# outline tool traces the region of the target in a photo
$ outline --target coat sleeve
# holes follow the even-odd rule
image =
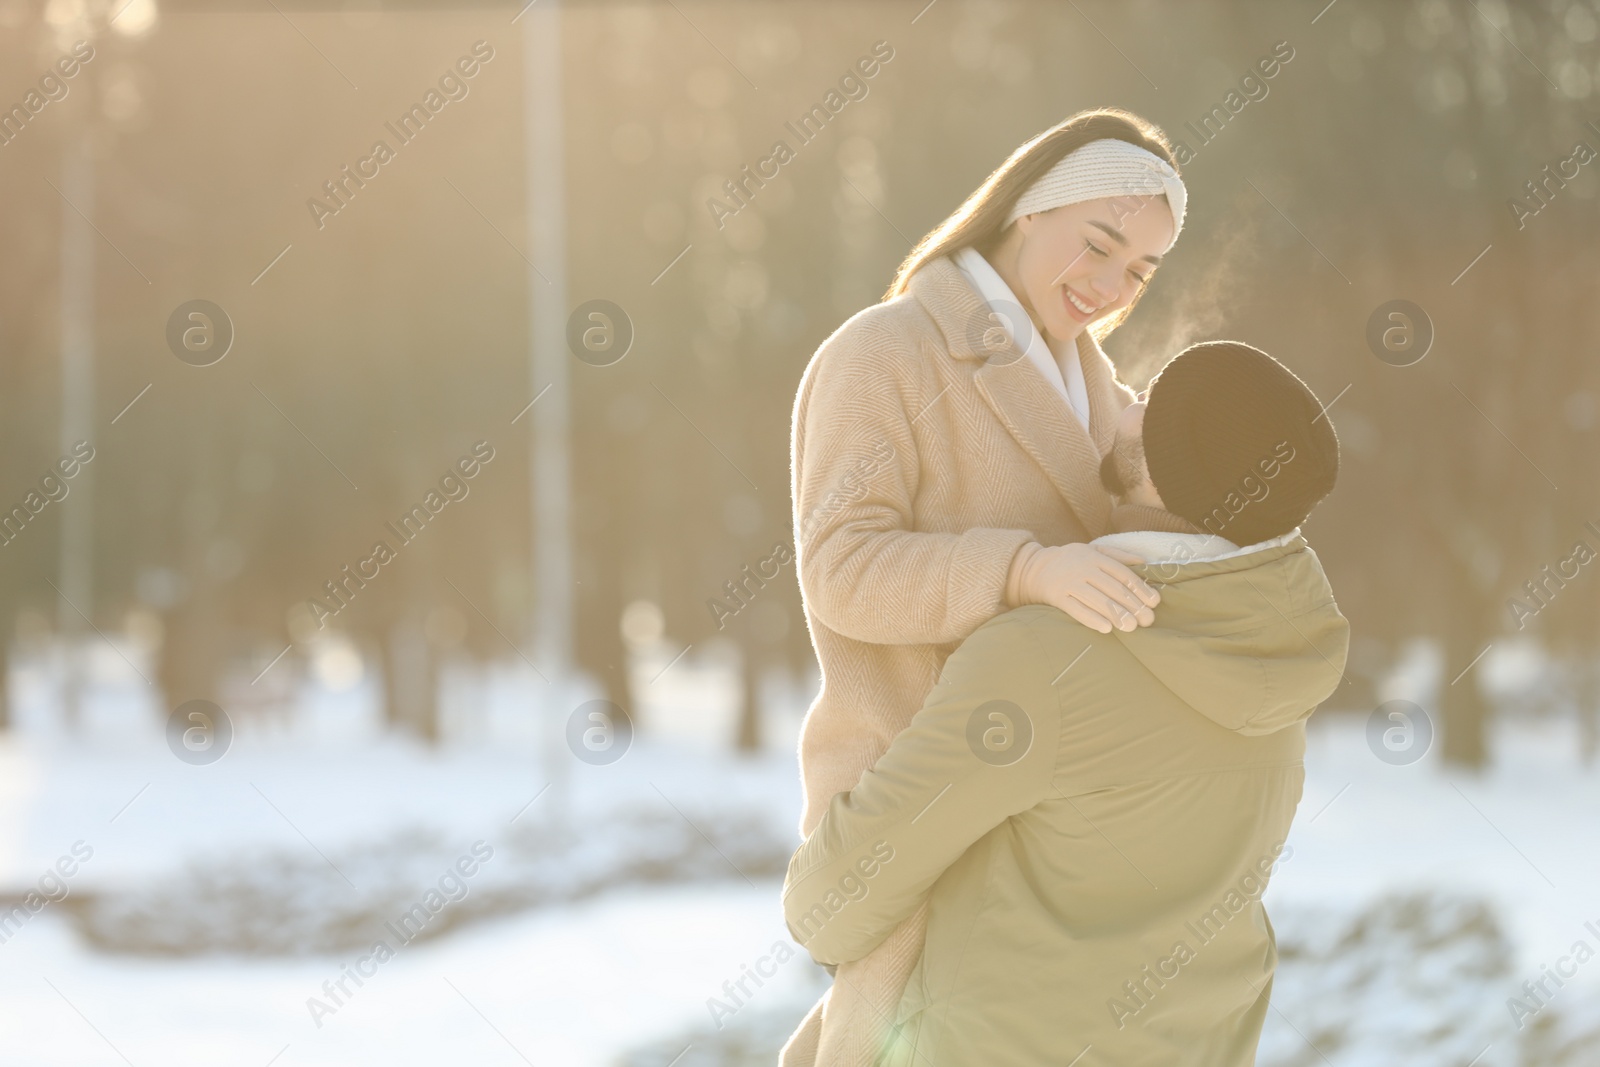
[[[976,841],[1010,817],[1033,807],[1049,794],[1055,771],[1060,715],[1056,694],[1040,672],[1045,661],[1017,611],[983,625],[947,659],[944,677],[909,724],[851,792],[835,795],[824,818],[790,861],[782,900],[789,931],[822,964],[835,964],[864,958],[912,913],[941,875]]]
[[[797,399],[794,421],[792,466],[798,572],[807,607],[831,630],[856,640],[888,645],[956,642],[1008,607],[1003,598],[1010,564],[1019,547],[1036,538],[1027,530],[976,528],[958,533],[916,532],[912,526],[921,465],[912,423],[929,405],[940,401],[936,379],[914,369],[928,357],[903,355],[910,342],[875,324],[852,323],[828,342],[813,361]]]

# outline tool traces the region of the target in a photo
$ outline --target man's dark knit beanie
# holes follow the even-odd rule
[[[1260,350],[1240,342],[1216,341],[1191,346],[1168,363],[1150,385],[1141,436],[1151,479],[1167,510],[1242,547],[1273,538],[1293,530],[1334,487],[1338,469],[1338,441],[1330,419],[1309,387],[1289,369]]]

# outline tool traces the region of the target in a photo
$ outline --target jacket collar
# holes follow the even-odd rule
[[[1087,331],[1078,337],[1078,351],[1090,403],[1090,425],[1086,431],[1023,352],[991,321],[989,304],[947,256],[924,265],[910,280],[910,294],[922,305],[942,333],[949,358],[978,365],[971,377],[980,395],[1022,447],[1033,457],[1073,510],[1091,538],[1110,529],[1111,502],[1099,479],[1099,465],[1114,436],[1116,418],[1125,405],[1107,358]]]
[[[1241,547],[1219,536],[1203,532],[1189,533],[1166,530],[1131,530],[1108,534],[1093,540],[1094,546],[1115,548],[1140,557],[1148,564],[1169,568],[1176,565],[1195,563],[1214,563],[1254,556],[1260,557],[1250,561],[1250,566],[1307,546],[1301,529],[1297,527],[1287,533],[1271,539]]]

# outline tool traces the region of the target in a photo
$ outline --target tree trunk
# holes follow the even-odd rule
[[[741,752],[751,753],[759,750],[762,742],[760,685],[763,665],[754,648],[755,642],[748,637],[749,627],[740,631],[740,669],[742,702],[735,747]]]
[[[0,639],[0,732],[9,730],[11,725],[11,712],[9,700],[9,663],[11,647],[10,639]]]
[[[1578,719],[1580,757],[1586,766],[1593,766],[1600,751],[1600,660],[1586,661],[1581,655],[1577,658],[1576,669],[1577,681],[1575,697],[1575,713]]]
[[[388,724],[411,730],[430,745],[439,743],[440,735],[437,664],[418,612],[409,608],[391,627],[388,645],[384,655],[385,675],[385,717]]]
[[[1451,685],[1451,680],[1479,655],[1487,642],[1486,635],[1495,633],[1494,618],[1495,605],[1486,594],[1479,594],[1468,575],[1459,570],[1445,586],[1449,606],[1444,643],[1446,678],[1442,681],[1440,699],[1441,754],[1447,763],[1476,769],[1484,767],[1488,760],[1487,727],[1491,710],[1479,683],[1483,666],[1481,660]]]
[[[595,679],[603,687],[605,698],[633,715],[634,706],[627,668],[628,658],[620,627],[621,609],[619,605],[620,591],[616,582],[599,566],[584,566],[590,579],[582,584],[574,609],[577,625],[573,649],[577,667]]]
[[[167,701],[163,715],[190,699],[218,699],[218,666],[223,652],[219,613],[207,592],[192,591],[168,614],[159,657],[158,680]]]

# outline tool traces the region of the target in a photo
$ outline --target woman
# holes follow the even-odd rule
[[[1099,110],[1075,115],[1024,144],[906,258],[883,302],[852,317],[819,348],[801,380],[793,421],[792,474],[799,579],[823,682],[801,730],[802,835],[811,833],[834,795],[852,789],[919,708],[951,650],[990,617],[1025,603],[1050,603],[1101,633],[1151,624],[1158,595],[1125,565],[1136,559],[1091,548],[1086,542],[1109,531],[1111,503],[1099,479],[1099,465],[1112,440],[1117,415],[1132,401],[1098,342],[1128,315],[1181,228],[1186,198],[1170,147],[1158,128],[1125,111]],[[920,911],[866,958],[837,968],[834,986],[784,1048],[783,1067],[868,1067],[881,1047],[905,981],[921,952],[924,917]]]

